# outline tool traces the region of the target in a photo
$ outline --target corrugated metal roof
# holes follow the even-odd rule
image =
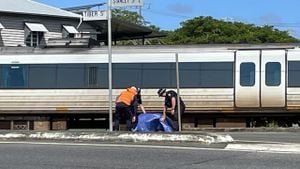
[[[30,14],[39,15],[54,16],[72,18],[80,18],[81,16],[77,14],[70,12],[54,7],[50,6],[40,3],[30,0],[0,0],[0,12],[17,13]]]

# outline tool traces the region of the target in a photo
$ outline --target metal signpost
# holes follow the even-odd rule
[[[113,125],[112,102],[112,47],[111,22],[112,15],[111,12],[111,7],[117,7],[136,6],[143,6],[143,0],[108,0],[107,7],[107,11],[108,11],[107,15],[108,25],[108,67],[109,71],[108,69],[109,76],[108,74],[109,80],[109,130],[112,131],[113,131]]]
[[[179,126],[178,130],[180,131],[182,130],[181,121],[181,111],[180,96],[180,88],[179,83],[180,85],[179,72],[179,64],[178,53],[175,54],[176,60],[176,78],[177,94],[177,105],[178,121],[178,126]]]
[[[108,74],[109,80],[109,131],[113,131],[113,122],[112,105],[112,50],[111,48],[112,44],[111,25],[111,16],[112,18],[111,11],[111,0],[108,0],[107,6],[108,10],[107,8],[108,13],[107,17],[108,23],[108,67],[109,71],[108,69],[109,76]]]

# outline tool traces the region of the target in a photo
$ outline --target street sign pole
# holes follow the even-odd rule
[[[111,0],[108,0],[107,6],[108,16],[108,35],[108,67],[109,87],[109,131],[113,131],[113,121],[112,104],[112,42],[111,25]]]
[[[177,106],[178,120],[178,124],[179,128],[177,129],[181,132],[182,131],[181,120],[181,113],[180,109],[181,111],[180,96],[180,88],[179,84],[180,86],[179,68],[179,64],[178,53],[175,54],[176,64],[176,79],[177,95]]]
[[[108,10],[107,16],[108,24],[107,22],[108,28],[108,67],[109,93],[109,130],[112,131],[113,131],[113,122],[112,103],[112,32],[111,23],[112,15],[111,8],[113,7],[117,7],[136,6],[142,6],[143,4],[143,0],[122,1],[113,1],[113,3],[112,4],[112,0],[107,0],[107,12]]]

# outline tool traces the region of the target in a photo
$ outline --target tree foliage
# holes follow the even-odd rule
[[[138,25],[142,25],[144,26],[146,22],[145,21],[143,17],[136,12],[132,11],[125,10],[119,9],[113,9],[112,12],[112,17],[117,18],[120,20],[121,20],[133,23]]]
[[[155,31],[167,34],[166,38],[160,39],[157,38],[148,40],[148,44],[243,44],[247,43],[251,44],[268,43],[292,43],[299,42],[299,40],[293,37],[286,31],[281,31],[276,29],[272,26],[257,26],[253,24],[247,24],[240,22],[231,22],[220,20],[215,19],[209,16],[207,17],[202,16],[187,20],[181,23],[181,27],[173,31],[162,31],[158,26],[152,25],[148,22],[140,15],[136,12],[126,10],[118,9],[114,9],[112,13],[113,17],[117,17],[118,19],[126,21],[143,26],[145,26]]]
[[[125,10],[119,9],[113,9],[112,12],[112,16],[119,19],[120,20],[126,21],[132,23],[143,26],[147,27],[155,31],[159,32],[160,30],[160,28],[156,26],[145,20],[143,16],[139,15],[137,12]]]
[[[287,43],[300,42],[297,39],[289,35],[288,31],[281,31],[276,29],[272,26],[256,26],[252,24],[247,24],[239,22],[228,22],[220,20],[217,20],[211,17],[205,17],[201,16],[190,20],[185,21],[181,23],[181,27],[172,32],[169,32],[167,37],[163,39],[166,44],[239,44],[248,43],[252,44],[263,43]]]

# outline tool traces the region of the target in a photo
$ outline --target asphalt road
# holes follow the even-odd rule
[[[264,169],[292,169],[299,168],[300,164],[300,154],[294,154],[264,153],[236,151],[226,151],[218,149],[213,150],[192,148],[186,149],[171,148],[137,147],[119,147],[111,146],[111,147],[100,145],[96,146],[86,145],[51,145],[13,144],[0,143],[0,168],[7,169],[7,168],[20,169],[96,169],[100,168],[107,169],[191,169],[207,168],[212,169],[217,169],[221,168],[226,169],[251,169],[255,168]]]

